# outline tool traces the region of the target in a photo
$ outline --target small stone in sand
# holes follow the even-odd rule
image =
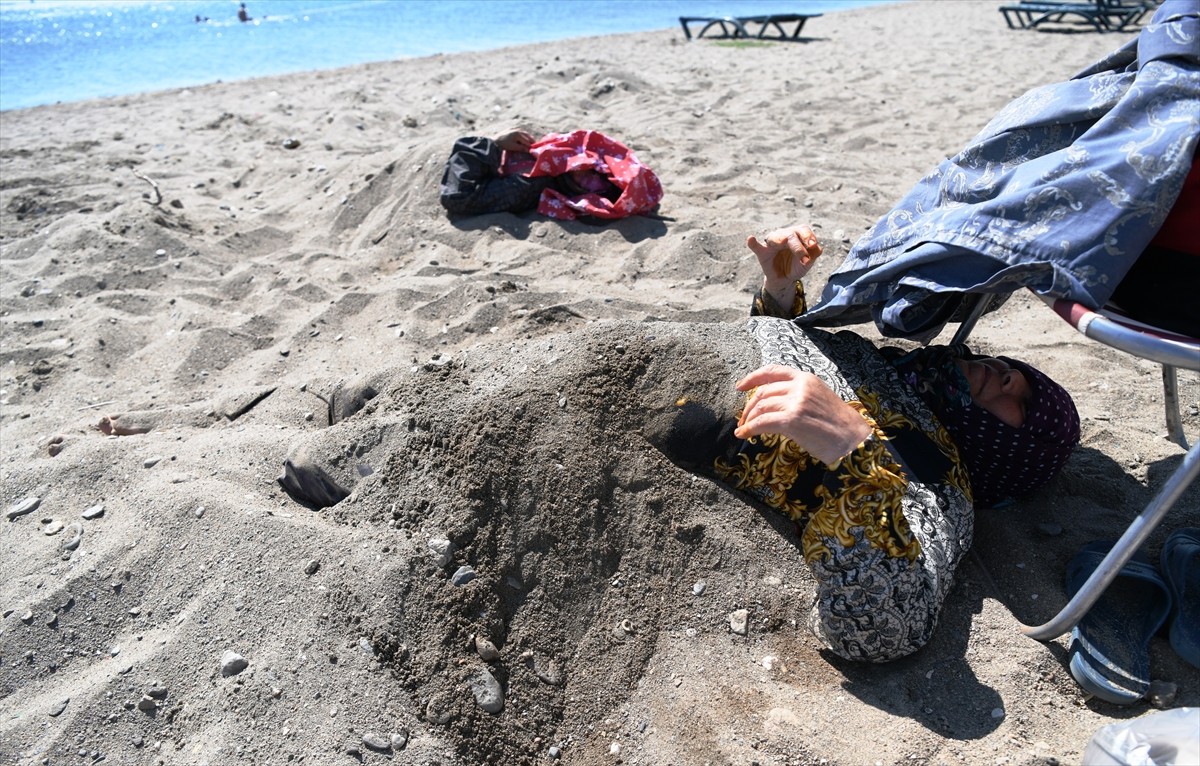
[[[86,520],[90,520],[101,517],[105,512],[105,507],[102,503],[90,507],[82,512],[82,517]]]
[[[319,570],[321,565],[319,560],[315,559],[311,559],[306,563],[304,570],[305,574],[310,576],[314,574]]]
[[[496,714],[504,708],[504,695],[499,683],[487,669],[481,669],[471,682],[471,689],[480,708],[489,713]]]
[[[744,609],[739,609],[729,614],[729,623],[731,631],[740,635],[746,635],[748,630],[748,610]]]
[[[71,551],[77,549],[80,543],[83,529],[81,523],[75,522],[67,526],[67,536],[62,543],[61,548],[65,551]]]
[[[451,582],[456,586],[461,586],[466,584],[476,577],[476,573],[474,569],[468,565],[464,565],[457,570],[451,578]]]
[[[223,677],[229,677],[237,674],[243,671],[249,664],[245,658],[231,650],[226,650],[223,654],[221,660],[221,672]]]
[[[440,693],[432,697],[426,705],[425,712],[425,719],[431,723],[441,725],[449,722],[453,716],[450,710],[450,701],[446,699]]]
[[[441,567],[449,563],[453,549],[451,541],[443,537],[436,537],[429,539],[427,544],[430,551],[433,555],[436,566]]]
[[[47,714],[52,717],[56,717],[62,713],[66,708],[71,698],[64,698],[64,699],[52,705]]]
[[[1178,684],[1169,681],[1153,680],[1144,698],[1155,708],[1161,710],[1170,709],[1174,705],[1178,692]]]
[[[13,505],[6,514],[10,521],[22,516],[26,515],[37,509],[40,504],[40,497],[29,497]]]
[[[491,662],[499,658],[500,654],[494,643],[482,636],[475,636],[475,647],[480,658],[486,662]]]
[[[362,735],[362,741],[367,747],[377,751],[386,752],[391,750],[391,743],[390,739],[375,733],[369,732]]]

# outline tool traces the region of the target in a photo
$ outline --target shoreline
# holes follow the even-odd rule
[[[235,84],[265,77],[288,77],[325,72],[330,73],[362,65],[396,63],[417,59],[456,55],[464,53],[486,53],[490,51],[503,51],[513,48],[526,48],[533,49],[546,44],[583,45],[587,47],[598,44],[606,37],[632,34],[668,32],[679,29],[677,23],[663,25],[655,29],[633,30],[618,32],[607,32],[583,31],[573,36],[544,41],[533,41],[503,44],[491,47],[477,47],[460,50],[441,51],[430,53],[419,52],[401,56],[393,52],[371,61],[362,61],[325,67],[290,69],[272,74],[261,74],[261,70],[255,66],[249,66],[250,75],[245,77],[222,76],[215,80],[189,84],[167,85],[130,93],[121,93],[111,96],[90,96],[79,99],[20,107],[16,109],[33,108],[40,106],[56,106],[114,98],[150,95],[157,93],[196,88],[227,83]],[[837,8],[818,12],[828,15],[859,9]],[[9,92],[21,82],[19,74],[14,82],[11,78],[7,83]],[[261,66],[273,60],[268,56],[265,60],[254,62]],[[195,54],[184,51],[188,60],[195,59]],[[456,37],[455,41],[447,44],[462,44],[461,37]],[[232,22],[229,32],[238,28],[237,22]],[[476,33],[474,39],[483,40],[486,36]],[[877,2],[896,2],[899,0],[867,0]],[[194,26],[190,20],[183,27],[190,28]],[[230,55],[229,51],[222,51],[219,55]],[[143,40],[147,45],[155,41]]]
[[[1134,36],[1008,31],[993,2],[917,2],[832,13],[809,22],[807,43],[738,47],[684,41],[680,29],[604,36],[604,46],[553,43],[410,59],[2,112],[0,206],[0,491],[7,511],[35,496],[36,510],[3,521],[0,600],[7,678],[0,701],[0,763],[60,762],[82,749],[116,763],[611,763],[646,764],[1075,763],[1098,727],[1155,712],[1148,702],[1122,709],[1086,697],[1069,676],[1066,636],[1041,644],[1020,635],[1020,624],[1045,622],[1064,603],[1063,568],[1083,543],[1117,536],[1183,457],[1165,438],[1159,368],[1082,338],[1031,295],[1018,294],[976,326],[974,350],[1028,359],[1073,393],[1083,422],[1083,443],[1052,485],[1016,507],[977,515],[974,550],[961,567],[932,643],[907,659],[869,668],[829,659],[805,627],[813,586],[792,529],[730,491],[684,473],[647,445],[639,430],[643,385],[678,397],[737,355],[693,353],[694,366],[662,369],[673,334],[689,328],[718,347],[744,319],[759,272],[744,238],[798,220],[812,223],[826,250],[807,280],[813,297],[853,242],[921,176],[967,141],[1014,95],[1081,70]],[[436,198],[443,165],[454,138],[520,125],[538,133],[588,127],[623,141],[665,186],[660,215],[597,225],[501,214],[448,222]],[[352,494],[320,512],[296,504],[276,483],[285,459],[332,458]],[[1200,706],[1200,676],[1157,637],[1150,646],[1153,678],[1177,685],[1173,706]],[[1200,487],[1192,487],[1149,544],[1154,555],[1172,528],[1200,525]],[[1180,375],[1185,433],[1200,432],[1200,380]],[[471,690],[485,668],[505,692],[503,712],[486,713]],[[331,426],[330,412],[369,387],[378,393],[355,417]],[[146,432],[112,437],[97,428],[106,415]],[[749,610],[747,635],[730,632],[729,613]],[[600,372],[633,382],[628,391],[603,387]],[[246,659],[245,670],[225,673],[226,651]],[[464,588],[449,581],[462,565],[477,573]],[[485,637],[499,656],[480,656]]]

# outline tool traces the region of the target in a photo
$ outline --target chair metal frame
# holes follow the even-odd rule
[[[1047,298],[1043,296],[1042,300],[1084,336],[1137,357],[1158,362],[1162,367],[1168,438],[1187,450],[1182,462],[1151,501],[1133,520],[1097,568],[1056,616],[1042,625],[1032,626],[1021,624],[1022,633],[1036,640],[1047,641],[1069,632],[1083,617],[1139,547],[1144,543],[1186,490],[1200,475],[1200,439],[1189,448],[1183,430],[1179,410],[1177,372],[1179,368],[1200,372],[1200,340],[1163,331],[1108,310],[1097,311],[1067,300]],[[964,342],[993,299],[993,295],[980,295],[953,337],[953,343]]]

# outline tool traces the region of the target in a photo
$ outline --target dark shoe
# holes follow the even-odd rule
[[[1168,635],[1171,647],[1177,654],[1191,665],[1200,668],[1200,528],[1185,528],[1176,531],[1167,538],[1161,553],[1161,569],[1174,600]]]
[[[1070,648],[1070,668],[1072,675],[1081,688],[1098,698],[1117,705],[1129,705],[1142,698],[1150,687],[1149,642],[1165,621],[1171,610],[1171,594],[1159,573],[1145,556],[1135,553],[1073,630]],[[1114,543],[1094,542],[1085,546],[1070,562],[1067,569],[1067,594],[1072,598],[1103,560]]]

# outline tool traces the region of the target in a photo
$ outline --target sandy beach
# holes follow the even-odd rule
[[[1084,339],[1030,295],[1016,295],[975,329],[976,350],[1029,359],[1072,392],[1082,417],[1082,443],[1063,473],[1033,499],[984,513],[931,644],[888,666],[854,666],[823,652],[804,624],[814,589],[790,525],[664,459],[639,430],[662,396],[699,395],[733,401],[732,381],[710,371],[757,360],[716,356],[739,332],[760,273],[744,239],[788,223],[811,222],[827,249],[808,281],[815,294],[851,244],[919,178],[972,137],[1003,104],[1033,86],[1068,78],[1135,34],[1012,32],[990,2],[911,2],[814,18],[800,44],[687,43],[680,28],[214,85],[0,113],[0,531],[0,764],[642,764],[646,766],[856,764],[1076,764],[1098,727],[1155,712],[1148,701],[1124,709],[1085,696],[1066,670],[1067,637],[1039,644],[1018,629],[1050,618],[1065,602],[1065,563],[1088,541],[1117,538],[1185,454],[1165,437],[1160,368]],[[436,200],[443,164],[454,138],[521,125],[536,133],[591,128],[626,142],[664,183],[660,214],[600,225],[503,214],[450,222]],[[286,459],[327,464],[350,497],[319,512],[295,502],[277,483]],[[1172,693],[1159,706],[1200,706],[1200,675],[1158,637],[1150,644],[1153,677]],[[1153,557],[1172,528],[1200,525],[1200,486],[1148,543]],[[1200,380],[1185,372],[1180,379],[1186,434],[1200,439]],[[503,710],[488,713],[474,694],[486,669],[503,693]],[[746,609],[747,634],[732,633],[728,615]],[[451,578],[466,565],[476,578],[459,586]]]

